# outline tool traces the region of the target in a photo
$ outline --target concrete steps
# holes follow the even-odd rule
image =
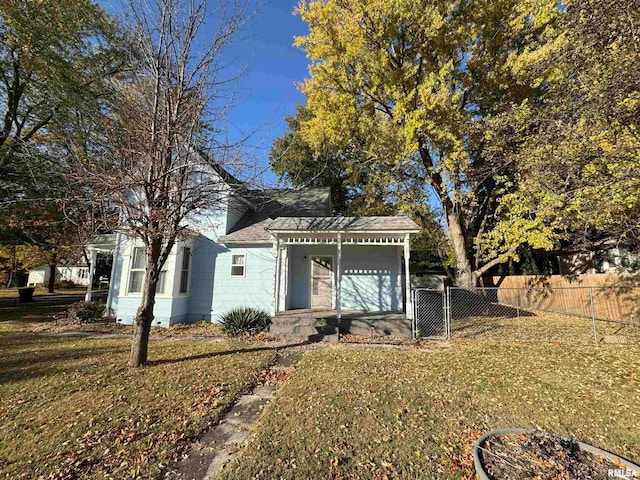
[[[337,319],[326,318],[315,318],[307,316],[279,316],[273,318],[269,330],[269,335],[279,338],[298,341],[318,342],[322,341],[335,342],[339,341],[339,328]]]
[[[384,336],[397,336],[410,338],[412,333],[412,321],[407,319],[403,314],[396,312],[373,312],[369,313],[363,312],[355,313],[343,312],[342,318],[339,323],[333,312],[316,312],[308,311],[290,311],[279,314],[272,318],[272,323],[268,332],[275,337],[300,341],[337,341],[340,334],[349,334]]]

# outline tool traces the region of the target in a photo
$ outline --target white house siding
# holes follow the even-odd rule
[[[341,303],[343,310],[388,311],[402,311],[402,285],[399,289],[397,246],[342,245],[342,262]],[[316,245],[314,246],[293,246],[290,250],[290,308],[309,308],[310,278],[310,266],[309,259],[311,255],[333,255],[335,268],[336,245]]]
[[[65,266],[63,265],[56,268],[56,281],[70,281],[78,285],[87,286],[88,284],[88,267],[84,266]],[[50,273],[50,266],[41,266],[30,270],[27,283],[30,285],[43,284],[49,281]],[[83,270],[86,274],[82,274]]]
[[[252,307],[261,309],[268,312],[271,304],[274,285],[274,279],[275,259],[271,245],[251,246],[247,245],[225,249],[216,255],[215,272],[213,280],[213,291],[212,320],[216,321],[220,315],[236,307]],[[245,277],[231,277],[231,254],[245,254]]]
[[[46,267],[37,267],[29,271],[27,283],[29,285],[33,285],[42,284],[48,281],[50,275],[49,274],[50,269],[47,265]]]
[[[87,286],[89,283],[89,267],[85,266],[63,266],[59,267],[60,273],[60,279],[70,281],[78,285]]]

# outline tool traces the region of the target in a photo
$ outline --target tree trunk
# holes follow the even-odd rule
[[[148,345],[150,330],[153,318],[153,309],[143,308],[138,310],[135,320],[130,359],[129,363],[131,367],[138,367],[142,366],[147,362],[148,350]]]
[[[153,311],[155,300],[155,292],[157,284],[157,279],[151,279],[149,275],[145,275],[145,279],[146,293],[143,297],[143,301],[136,314],[134,325],[130,362],[130,367],[139,367],[143,365],[147,362],[148,350],[148,345],[150,330],[154,317]]]
[[[147,255],[146,270],[144,278],[142,302],[137,311],[134,323],[134,328],[130,360],[129,365],[132,367],[138,367],[142,366],[147,362],[148,346],[150,330],[154,317],[153,309],[154,311],[155,298],[158,280],[158,269],[155,264],[159,261],[159,257],[160,243],[147,250]]]
[[[476,285],[477,280],[472,269],[469,257],[464,233],[461,224],[459,216],[454,212],[447,212],[447,220],[449,233],[456,259],[456,267],[455,276],[456,286],[467,289],[473,289]]]
[[[147,273],[145,276],[145,281],[143,289],[143,298],[142,303],[138,309],[135,319],[130,361],[130,367],[139,367],[143,365],[147,362],[148,346],[150,330],[154,317],[153,312],[154,308],[157,283],[157,277]]]
[[[52,255],[51,260],[49,265],[50,269],[50,277],[48,283],[48,293],[54,293],[54,288],[56,277],[57,258],[57,254],[55,251]]]
[[[15,270],[16,272],[17,266],[17,247],[14,245],[12,249],[12,260],[11,260],[9,276],[6,286],[6,288],[11,288],[12,286],[14,275]]]

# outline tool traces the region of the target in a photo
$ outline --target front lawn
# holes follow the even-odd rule
[[[53,294],[49,293],[47,287],[41,285],[35,286],[34,296],[42,296],[44,297],[54,295],[84,295],[88,287],[78,286],[71,288],[56,288]],[[0,298],[18,298],[18,288],[0,288]],[[93,293],[107,292],[107,289],[93,289]]]
[[[100,333],[132,335],[133,331],[133,326],[117,323],[112,319],[103,319],[92,323],[79,324],[65,318],[64,311],[75,301],[67,299],[59,299],[46,302],[35,302],[10,306],[0,306],[0,332],[5,331],[12,332],[19,331],[27,333],[60,333],[69,332]],[[152,328],[151,337],[158,337],[180,339],[206,338],[228,340],[228,336],[222,332],[218,323],[212,323],[199,322],[192,324],[177,324],[167,328]],[[258,336],[251,336],[242,338],[250,342],[264,340],[265,334]]]
[[[47,302],[33,302],[8,306],[0,306],[0,332],[5,331],[37,331],[48,327],[54,324],[53,319],[55,315],[59,315],[66,310],[73,300],[65,299],[58,299]]]
[[[221,414],[255,379],[257,373],[274,360],[275,354],[271,348],[206,342],[153,342],[150,347],[151,366],[136,370],[126,367],[131,341],[124,339],[88,340],[29,334],[9,328],[16,323],[6,317],[11,314],[4,311],[6,322],[0,324],[0,426],[0,478],[158,478],[172,462],[186,443],[216,422]],[[59,307],[32,306],[28,311],[37,316]]]
[[[640,348],[636,345],[584,345],[551,343],[491,342],[486,339],[481,342],[453,342],[452,348],[435,351],[351,350],[337,349],[308,352],[289,382],[283,386],[259,422],[254,441],[240,457],[226,468],[223,479],[369,478],[475,478],[470,451],[476,439],[488,429],[507,426],[538,427],[573,437],[618,453],[636,462],[640,461]]]

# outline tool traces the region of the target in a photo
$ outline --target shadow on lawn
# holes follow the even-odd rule
[[[464,323],[460,322],[454,325],[452,321],[451,336],[455,338],[464,338],[466,339],[480,337],[484,337],[489,335],[494,336],[498,336],[502,333],[506,333],[507,327],[505,325],[490,321],[485,320],[481,322],[474,322],[468,321]]]
[[[210,352],[173,359],[163,359],[150,361],[146,364],[149,366],[153,366],[178,363],[192,360],[196,360],[210,358],[239,353],[248,353],[262,351],[278,351],[283,349],[306,345],[313,343],[309,341],[305,341],[303,342],[293,343],[284,345],[249,348],[241,348],[230,350]]]
[[[82,375],[95,364],[92,360],[105,355],[121,355],[126,352],[128,348],[110,347],[106,346],[97,348],[93,347],[65,349],[52,349],[40,350],[30,355],[18,355],[10,359],[4,357],[0,362],[0,385],[24,380],[53,375],[63,372],[74,372],[78,375]],[[67,364],[76,361],[84,362],[80,368]]]

